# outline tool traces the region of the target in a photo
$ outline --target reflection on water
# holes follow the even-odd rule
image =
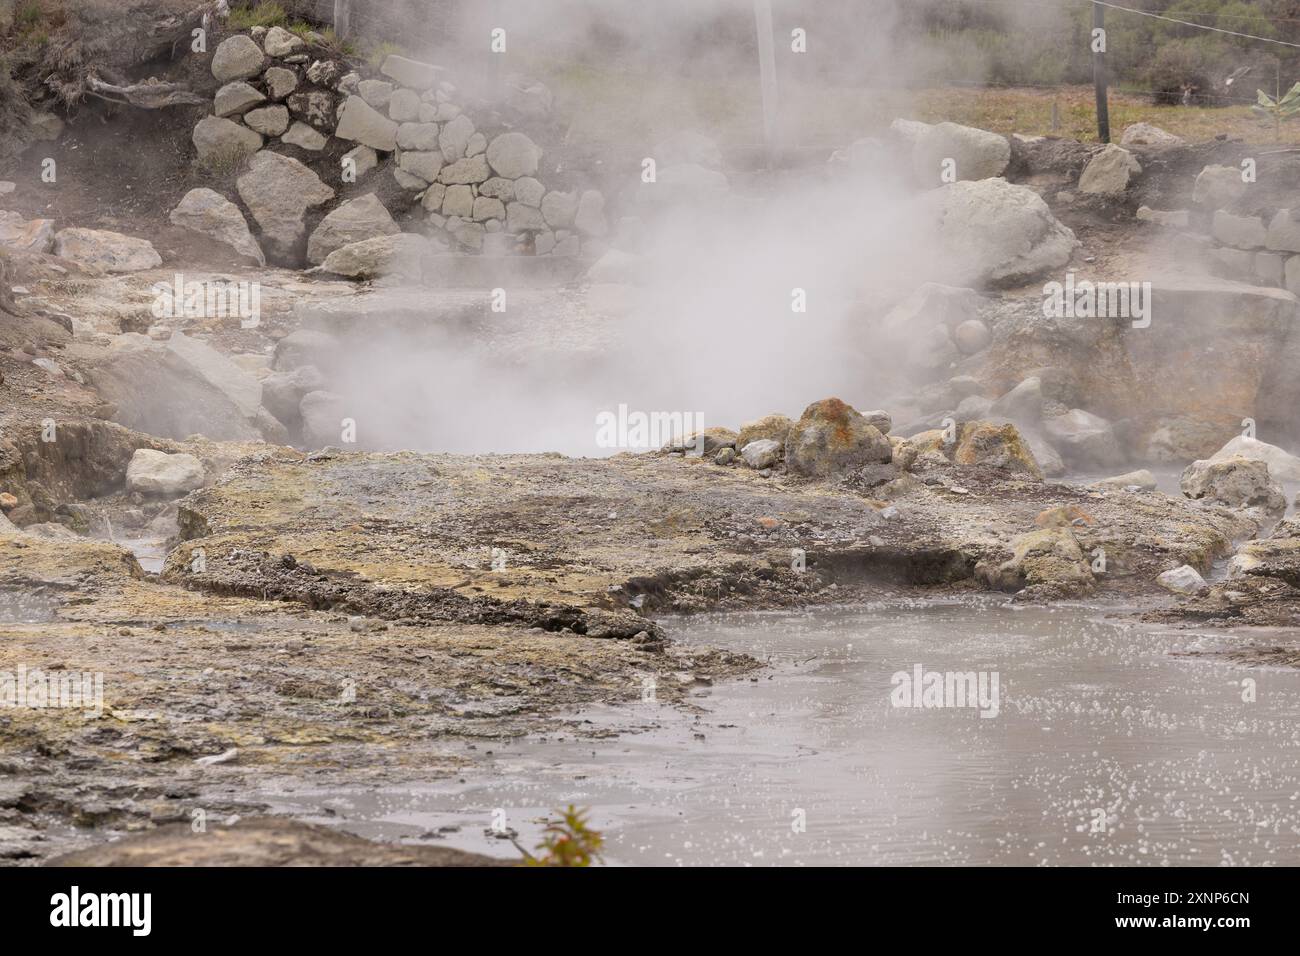
[[[516,855],[510,843],[485,832],[499,807],[525,847],[536,845],[541,815],[568,802],[592,808],[594,824],[608,835],[608,862],[634,864],[1076,864],[1300,864],[1300,672],[1171,657],[1169,651],[1218,647],[1224,638],[1106,622],[1097,609],[952,604],[722,617],[669,624],[678,638],[748,652],[774,665],[757,679],[698,688],[699,716],[644,702],[632,709],[653,730],[600,739],[494,742],[491,763],[458,779],[411,789],[278,795],[270,802],[315,818],[323,806],[337,815],[323,818],[365,835],[395,839],[437,839],[478,852]],[[997,673],[1001,706],[996,718],[981,718],[977,709],[891,707],[892,674],[935,671]],[[627,724],[628,711],[584,713],[594,724]]]

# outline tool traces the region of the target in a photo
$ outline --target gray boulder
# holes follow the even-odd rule
[[[308,208],[324,203],[334,197],[334,190],[322,182],[312,170],[290,157],[268,152],[259,152],[251,160],[247,171],[237,178],[238,192],[260,228],[267,251],[272,255],[289,262],[296,259],[298,245],[306,233],[305,215]]]
[[[871,464],[890,463],[893,453],[889,440],[860,413],[839,399],[831,398],[811,404],[805,410],[799,421],[793,424],[786,438],[785,455],[788,469],[793,473],[813,477],[826,477],[851,471]]]
[[[1111,197],[1123,196],[1133,177],[1141,172],[1141,165],[1129,151],[1121,146],[1111,143],[1101,148],[1088,163],[1080,177],[1078,188],[1081,193]]]
[[[239,254],[255,260],[261,265],[265,265],[265,256],[250,231],[241,211],[235,204],[211,189],[200,187],[189,191],[170,214],[169,219],[175,225],[203,235],[232,247]]]
[[[1010,162],[1011,154],[1010,142],[1006,137],[980,129],[946,122],[919,130],[913,141],[912,158],[915,171],[925,181],[939,183],[945,160],[954,160],[957,180],[979,180],[1001,176]]]
[[[388,210],[375,194],[371,193],[344,203],[327,215],[312,233],[307,246],[307,261],[313,264],[323,263],[330,253],[349,244],[378,236],[391,235],[401,231]]]
[[[1180,487],[1186,497],[1234,508],[1257,508],[1271,516],[1279,516],[1286,510],[1287,502],[1281,488],[1272,481],[1265,461],[1232,456],[1217,461],[1199,460],[1186,467],[1180,479]]]
[[[509,179],[516,179],[527,176],[533,176],[537,171],[542,152],[530,138],[520,132],[508,132],[497,136],[489,143],[486,154],[488,161],[496,175]]]
[[[399,124],[371,107],[361,96],[351,95],[345,102],[335,133],[340,139],[357,142],[383,152],[393,152],[397,147],[397,132]]]
[[[262,71],[266,61],[263,51],[251,37],[241,34],[237,34],[221,42],[214,53],[211,65],[212,74],[219,81],[225,83],[249,78],[259,75]]]
[[[235,164],[260,150],[264,141],[262,135],[247,127],[222,117],[210,116],[199,121],[193,131],[192,138],[201,164],[211,166],[217,164]]]
[[[111,231],[76,228],[68,228],[55,233],[54,254],[73,261],[111,273],[123,273],[147,270],[161,266],[162,259],[149,241],[127,236]]]
[[[936,257],[945,262],[946,270],[969,282],[999,284],[1030,279],[1067,264],[1079,243],[1072,231],[1058,221],[1042,198],[1030,189],[998,178],[944,185],[921,198],[921,209],[933,224],[937,240]]]
[[[1123,455],[1112,425],[1106,420],[1081,409],[1076,408],[1063,415],[1047,419],[1043,427],[1046,437],[1071,467],[1079,469],[1114,466],[1123,462]]]

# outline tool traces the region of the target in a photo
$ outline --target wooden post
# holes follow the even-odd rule
[[[1093,68],[1099,140],[1103,143],[1110,143],[1110,134],[1107,91],[1107,82],[1103,52],[1095,50],[1093,54]],[[1104,35],[1104,24],[1105,8],[1094,0],[1093,11],[1094,44],[1097,30],[1102,30]]]
[[[771,0],[754,0],[759,58],[765,145],[767,154],[767,164],[769,169],[773,168],[776,144],[777,126],[778,95]]]
[[[351,14],[352,0],[334,0],[334,31],[339,40],[347,39],[351,32]]]

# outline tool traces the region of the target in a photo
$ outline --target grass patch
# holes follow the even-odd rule
[[[244,30],[259,27],[286,26],[289,19],[288,14],[280,3],[275,0],[263,0],[255,5],[244,4],[231,10],[228,24],[231,29]]]

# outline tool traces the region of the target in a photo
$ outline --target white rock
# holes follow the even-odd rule
[[[1157,578],[1157,583],[1163,588],[1174,593],[1186,595],[1196,594],[1208,586],[1197,570],[1189,565],[1183,565],[1179,567],[1163,572]]]
[[[747,443],[741,451],[741,456],[748,467],[758,470],[774,467],[783,458],[784,448],[783,444],[771,439],[760,439]]]
[[[198,489],[204,486],[204,471],[201,463],[195,456],[183,453],[170,454],[141,447],[134,452],[127,467],[126,486],[127,491],[148,495],[173,496]]]

